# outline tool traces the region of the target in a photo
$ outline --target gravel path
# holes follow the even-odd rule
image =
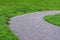
[[[52,15],[58,13],[60,13],[60,11],[49,11],[43,12],[45,11],[41,12],[36,12],[29,14],[31,13],[19,16],[13,17],[9,20],[12,20],[8,22],[11,24],[9,25],[11,30],[16,34],[17,34],[17,35],[19,38],[19,40],[60,40],[60,27],[58,27],[54,25],[48,23],[42,18],[47,15],[51,15],[52,13]]]

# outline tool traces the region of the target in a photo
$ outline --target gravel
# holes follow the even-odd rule
[[[60,40],[60,27],[54,25],[47,22],[43,19],[44,16],[49,15],[53,15],[59,13],[60,13],[60,11],[43,11],[41,12],[36,12],[22,15],[18,16],[17,16],[10,18],[9,25],[10,29],[19,37],[19,40]]]

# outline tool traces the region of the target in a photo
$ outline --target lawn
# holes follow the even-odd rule
[[[59,14],[51,15],[45,16],[44,19],[48,22],[55,25],[60,26],[60,12]]]
[[[18,40],[18,38],[9,28],[8,26],[9,22],[8,24],[9,18],[10,18],[14,16],[25,14],[31,12],[41,11],[52,10],[60,10],[60,0],[0,0],[0,40]]]

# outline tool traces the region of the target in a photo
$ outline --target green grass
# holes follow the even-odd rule
[[[44,17],[44,18],[47,22],[55,25],[60,26],[60,14],[57,14],[53,15],[49,15]]]
[[[18,37],[9,29],[8,24],[9,18],[13,17],[14,16],[25,14],[29,12],[43,11],[50,10],[60,10],[60,0],[0,0],[0,40],[18,40]]]

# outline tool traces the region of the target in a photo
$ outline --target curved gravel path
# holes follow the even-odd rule
[[[8,22],[11,24],[9,25],[11,30],[16,34],[18,35],[19,39],[20,40],[60,40],[60,27],[58,27],[54,25],[47,23],[43,18],[44,16],[54,14],[60,13],[60,11],[44,11],[46,12],[42,11],[44,12],[36,12],[29,14],[31,13],[19,16],[13,17],[9,20],[12,20]]]

